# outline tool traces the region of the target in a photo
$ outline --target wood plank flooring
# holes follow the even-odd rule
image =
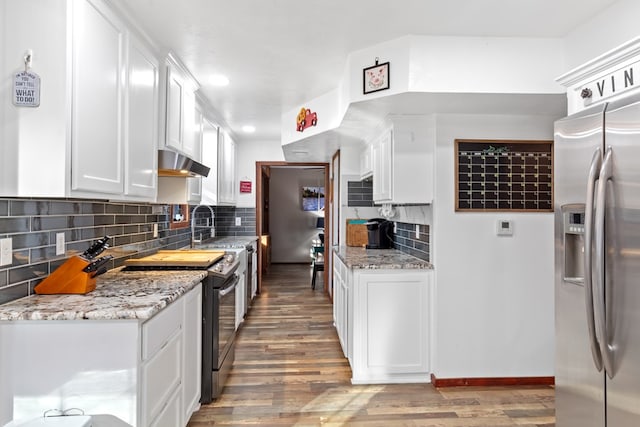
[[[491,427],[513,426],[524,427],[551,427],[555,425],[553,387],[457,387],[436,389],[429,384],[389,385],[350,385],[350,367],[342,354],[332,320],[332,307],[319,285],[314,292],[310,287],[310,267],[305,265],[273,265],[264,279],[262,294],[258,296],[237,338],[235,363],[222,396],[215,402],[204,406],[192,417],[189,427],[217,426],[384,426]]]

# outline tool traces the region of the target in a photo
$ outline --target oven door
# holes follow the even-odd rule
[[[235,274],[225,283],[224,287],[215,290],[214,297],[214,336],[213,369],[219,371],[231,346],[235,337],[235,333],[236,329],[235,325],[237,286],[239,282],[239,275]]]

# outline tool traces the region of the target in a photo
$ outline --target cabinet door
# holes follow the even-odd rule
[[[144,48],[137,39],[132,38],[129,49],[127,102],[127,131],[125,155],[125,169],[126,195],[139,196],[146,199],[154,199],[156,194],[157,172],[158,85],[158,63],[151,53]]]
[[[202,161],[202,155],[203,121],[203,116],[197,105],[193,105],[192,109],[193,113],[192,116],[186,117],[185,120],[189,120],[191,124],[189,131],[185,134],[185,152],[187,152],[187,147],[190,153],[190,157],[197,161]],[[202,200],[202,177],[193,177],[188,179],[188,202],[191,204],[200,204]],[[186,142],[189,141],[190,147]]]
[[[124,93],[124,49],[126,38],[124,25],[107,10],[101,2],[82,0],[73,2],[73,54],[71,147],[72,167],[72,190],[102,193],[120,194],[124,193],[123,153],[124,126],[121,106]]]
[[[183,94],[183,137],[181,150],[189,157],[197,161],[201,161],[201,154],[200,150],[201,144],[200,138],[201,134],[201,114],[198,109],[197,111],[195,93],[188,87],[186,85]]]
[[[202,149],[202,163],[210,168],[210,173],[206,178],[202,177],[202,194],[201,203],[211,205],[217,205],[218,201],[218,174],[219,170],[218,165],[218,128],[204,119],[203,126]]]
[[[142,425],[148,425],[150,421],[157,417],[170,400],[175,391],[181,392],[180,388],[182,375],[181,366],[181,361],[183,349],[182,338],[182,331],[179,330],[165,343],[161,349],[146,362],[142,364],[141,385],[142,407]]]
[[[167,79],[166,134],[166,145],[173,148],[181,151],[183,146],[183,98],[185,90],[185,83],[181,75],[172,67],[168,65],[167,72]]]
[[[367,143],[361,153],[360,162],[360,176],[361,180],[367,178],[371,177],[373,173],[373,161],[372,156],[373,156],[372,152],[373,148],[371,143]]]
[[[219,163],[220,167],[219,180],[219,202],[224,204],[231,205],[235,204],[236,201],[235,196],[235,143],[227,133],[221,132],[222,137],[219,142],[221,149]]]
[[[180,395],[177,390],[169,399],[156,418],[148,425],[151,427],[171,427],[185,425],[187,422],[181,423],[180,399]]]
[[[357,307],[354,313],[354,321],[357,325],[354,330],[354,379],[368,381],[389,380],[399,375],[411,374],[428,381],[429,367],[428,341],[429,337],[429,280],[426,272],[376,273],[360,273],[354,285],[356,290],[353,299]]]
[[[393,133],[391,129],[387,129],[381,136],[377,144],[373,149],[374,170],[373,171],[373,186],[374,184],[373,195],[374,201],[385,202],[391,202],[393,195],[392,189],[393,159]]]
[[[179,425],[186,425],[192,414],[199,408],[199,404],[201,393],[201,368],[202,342],[201,338],[202,324],[202,286],[198,285],[184,297],[184,309],[183,332],[184,339],[183,356],[183,383],[182,387],[183,399],[183,422]]]

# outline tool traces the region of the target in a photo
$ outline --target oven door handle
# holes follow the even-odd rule
[[[234,290],[239,281],[239,277],[235,272],[234,275],[233,283],[229,286],[219,291],[219,296],[222,297],[228,294]]]

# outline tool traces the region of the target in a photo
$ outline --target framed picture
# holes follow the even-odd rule
[[[302,209],[305,211],[315,211],[324,209],[325,199],[324,191],[324,187],[304,186],[302,188]]]
[[[389,89],[390,85],[390,62],[379,64],[376,59],[376,65],[363,69],[363,94],[367,94],[383,90]]]

